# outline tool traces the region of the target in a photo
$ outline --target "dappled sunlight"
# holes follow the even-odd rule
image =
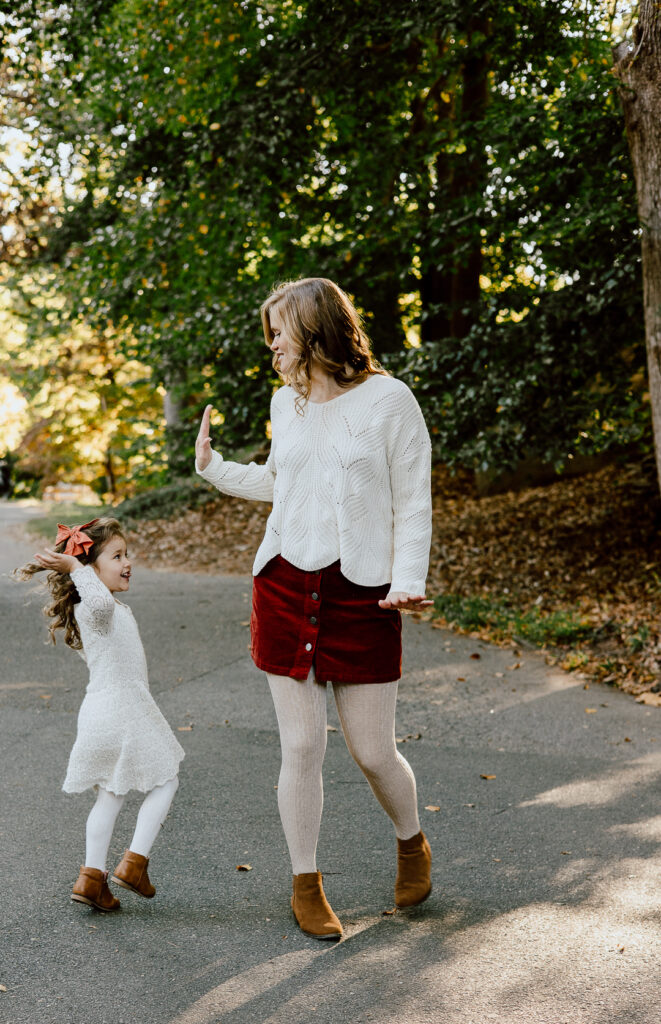
[[[172,1020],[169,1024],[210,1024],[218,1019],[218,1014],[232,1011],[271,991],[275,987],[305,968],[318,956],[330,952],[381,922],[381,917],[368,917],[350,924],[346,927],[344,936],[340,943],[312,942],[310,948],[287,953],[272,958],[228,979],[212,989],[185,1011]]]
[[[609,769],[603,768],[597,777],[591,780],[576,780],[538,794],[535,798],[522,802],[518,807],[525,808],[548,804],[561,808],[603,805],[621,800],[627,790],[633,791],[643,784],[651,784],[661,773],[661,765],[658,755],[651,754],[630,762],[623,767],[615,766]]]
[[[632,903],[616,881],[608,894],[615,912],[606,918],[602,913],[543,902],[490,917],[487,910],[465,909],[411,920],[404,915],[372,921],[347,941],[319,950],[318,944],[257,965],[214,988],[169,1024],[206,1024],[252,1020],[266,1024],[292,1024],[313,1019],[340,1020],[346,1007],[351,1006],[352,1019],[389,1024],[429,1024],[430,1020],[451,1024],[500,1022],[528,1024],[534,1006],[535,1019],[576,1024],[617,1024],[646,1018],[637,1016],[656,1000],[657,980],[654,970],[642,971],[636,983],[636,1006],[632,1005],[629,983],[653,956],[657,941],[656,929],[643,918],[644,907]],[[477,920],[470,924],[467,918],[477,913]],[[285,982],[282,993],[276,987]]]
[[[210,1024],[218,1019],[220,1013],[228,1013],[248,1003],[304,968],[317,956],[324,952],[323,948],[290,952],[256,965],[239,974],[235,975],[211,990],[180,1015],[172,1019],[170,1024]]]
[[[661,843],[661,815],[638,822],[613,825],[609,831],[616,833],[621,833],[629,836],[633,839],[639,839],[654,840]]]

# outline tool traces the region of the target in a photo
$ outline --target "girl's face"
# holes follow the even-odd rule
[[[130,583],[131,564],[127,554],[126,542],[123,537],[115,536],[107,542],[92,565],[95,571],[101,580],[112,593],[120,591],[128,591]]]
[[[269,312],[269,323],[273,337],[270,346],[275,358],[275,368],[282,375],[286,375],[297,359],[297,354],[291,341],[288,336],[286,327],[280,316],[276,304]]]

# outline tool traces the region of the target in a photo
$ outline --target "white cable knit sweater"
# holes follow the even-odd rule
[[[356,585],[373,586],[390,583],[392,590],[424,595],[431,535],[431,448],[428,433],[417,401],[403,381],[377,374],[325,403],[306,402],[300,414],[295,407],[296,391],[284,386],[274,394],[271,405],[272,445],[266,465],[229,463],[213,450],[211,463],[199,474],[222,492],[239,497],[274,503],[253,567],[254,576],[277,554],[304,571],[318,570],[340,559],[343,574]]]

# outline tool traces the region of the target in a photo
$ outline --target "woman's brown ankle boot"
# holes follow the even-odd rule
[[[91,906],[100,911],[108,912],[120,909],[120,901],[114,897],[107,884],[108,873],[91,867],[81,866],[79,875],[73,887],[71,900]]]
[[[293,876],[293,894],[291,903],[293,912],[299,926],[304,933],[318,939],[324,939],[335,940],[341,938],[343,931],[340,922],[334,913],[327,900],[323,889],[321,871],[303,873]]]
[[[398,839],[398,867],[395,888],[395,900],[396,906],[402,908],[416,905],[422,902],[428,897],[432,890],[431,875],[431,850],[428,842],[422,830],[417,835],[405,840]]]
[[[152,898],[156,891],[149,879],[147,871],[149,859],[127,849],[124,853],[122,859],[112,875],[112,881],[146,898]]]

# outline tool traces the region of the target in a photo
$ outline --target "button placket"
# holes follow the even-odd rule
[[[306,594],[304,610],[304,616],[307,621],[302,631],[301,641],[304,641],[303,646],[305,653],[301,652],[304,659],[311,664],[314,654],[314,650],[318,633],[318,624],[320,593],[321,573],[313,574],[309,584],[314,588]]]

